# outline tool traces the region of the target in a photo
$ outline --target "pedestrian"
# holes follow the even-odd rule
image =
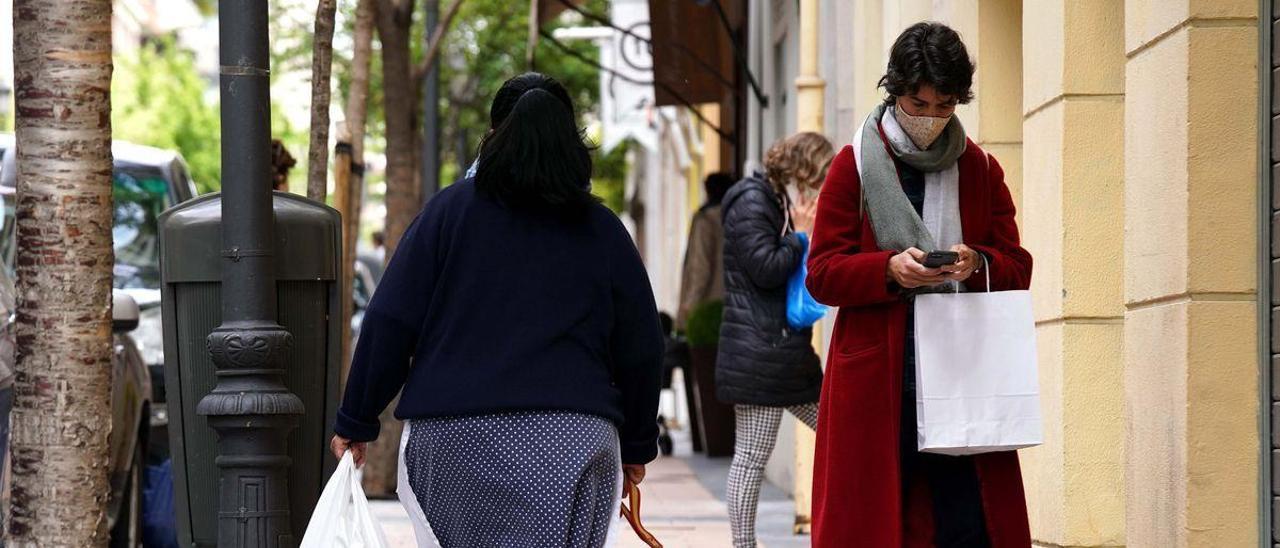
[[[735,181],[729,174],[716,172],[709,175],[704,179],[705,202],[694,215],[690,227],[682,271],[680,300],[676,320],[676,328],[682,331],[686,328],[689,313],[696,307],[707,302],[724,299],[723,262],[723,229],[721,203],[725,194]]]
[[[955,113],[956,106],[971,101],[974,66],[958,33],[941,24],[921,22],[904,31],[892,47],[886,75],[879,82],[888,95],[866,120],[854,142],[836,155],[819,201],[807,285],[817,301],[839,307],[821,401],[814,474],[813,545],[820,548],[855,546],[911,546],[1025,548],[1030,545],[1026,506],[1017,454],[1010,451],[962,457],[917,452],[913,294],[924,292],[985,289],[987,273],[992,291],[1028,288],[1033,260],[1020,245],[1013,204],[999,162],[970,140]],[[924,266],[925,251],[953,250],[959,261],[936,268]]]
[[[275,191],[287,192],[289,189],[288,183],[291,170],[297,163],[296,159],[290,154],[280,139],[272,139],[271,146],[272,184]]]
[[[829,141],[820,134],[808,132],[794,135],[774,144],[766,154],[765,173],[749,176],[732,187],[723,199],[725,242],[724,262],[726,294],[715,379],[718,400],[733,405],[736,417],[735,446],[727,485],[727,499],[734,547],[756,547],[755,524],[762,473],[775,445],[783,413],[786,409],[811,428],[816,428],[822,373],[819,359],[812,346],[812,328],[792,329],[786,319],[787,281],[800,266],[805,252],[802,234],[811,231],[814,218],[814,192],[823,180],[834,151]]]
[[[385,263],[386,259],[385,234],[384,232],[379,230],[371,233],[370,238],[373,247],[372,254],[380,263]]]
[[[491,130],[482,143],[477,174],[448,187],[433,198],[406,231],[367,310],[331,445],[336,456],[348,450],[362,463],[366,443],[378,438],[380,413],[403,388],[395,416],[408,423],[401,441],[400,494],[423,543],[427,523],[443,546],[600,547],[618,510],[621,482],[640,483],[657,451],[657,410],[662,371],[663,339],[650,283],[636,247],[618,218],[590,194],[591,158],[577,125],[569,93],[548,75],[529,73],[507,80],[491,104]]]

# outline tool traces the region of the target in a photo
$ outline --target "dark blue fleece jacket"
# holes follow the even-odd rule
[[[478,192],[472,179],[463,180],[435,196],[406,231],[365,313],[345,393],[335,424],[335,433],[355,441],[371,441],[379,435],[378,415],[403,388],[395,416],[401,420],[535,410],[573,411],[604,417],[618,426],[624,464],[642,464],[656,457],[656,416],[660,386],[663,340],[651,286],[635,245],[617,217],[602,205],[570,218],[531,210],[514,210]]]

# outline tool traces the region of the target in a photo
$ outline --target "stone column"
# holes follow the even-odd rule
[[[809,131],[822,133],[824,129],[825,106],[824,97],[826,83],[818,72],[819,38],[819,0],[799,0],[799,73],[795,82],[796,88],[797,132]],[[794,497],[796,509],[795,533],[808,533],[810,526],[811,516],[813,460],[816,440],[814,432],[806,426],[797,426],[796,431],[795,456],[796,465]],[[826,345],[823,335],[824,330],[820,324],[814,327],[814,343],[816,348],[822,348]]]
[[[1259,437],[1258,420],[1259,368],[1256,343],[1257,236],[1257,2],[1253,0],[1127,0],[1125,17],[1126,83],[1125,87],[1124,390],[1126,432],[1127,544],[1132,547],[1254,546],[1258,544]]]
[[[1041,447],[1021,452],[1033,538],[1044,546],[1115,546],[1125,544],[1122,390],[1124,315],[1124,93],[1123,4],[1112,1],[1055,0],[1036,3],[1023,11],[1024,176],[1020,217],[1025,245],[1035,258],[1032,288],[1036,313],[1045,440]],[[984,121],[995,105],[981,104]]]

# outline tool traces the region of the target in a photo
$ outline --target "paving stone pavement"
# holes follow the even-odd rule
[[[646,527],[668,548],[714,548],[731,546],[730,532],[724,498],[729,459],[711,459],[698,455],[689,455],[686,444],[678,443],[677,457],[661,458],[650,465],[646,479],[642,485],[644,495],[642,511]],[[810,546],[808,537],[791,535],[793,520],[793,502],[781,491],[766,482],[761,497],[758,524],[758,539],[764,548],[798,548]],[[414,546],[412,527],[402,507],[395,501],[373,501],[373,512],[382,525],[392,546],[409,548]],[[645,548],[623,523],[618,548]]]

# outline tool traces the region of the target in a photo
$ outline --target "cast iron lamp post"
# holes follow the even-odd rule
[[[285,357],[293,342],[290,333],[277,323],[272,196],[270,172],[270,123],[267,0],[219,0],[222,191],[222,269],[221,286],[222,324],[208,336],[208,348],[217,370],[216,387],[198,403],[197,410],[218,434],[219,499],[218,538],[219,547],[294,547],[289,518],[287,433],[296,426],[305,409],[300,399],[288,390],[283,381]]]

